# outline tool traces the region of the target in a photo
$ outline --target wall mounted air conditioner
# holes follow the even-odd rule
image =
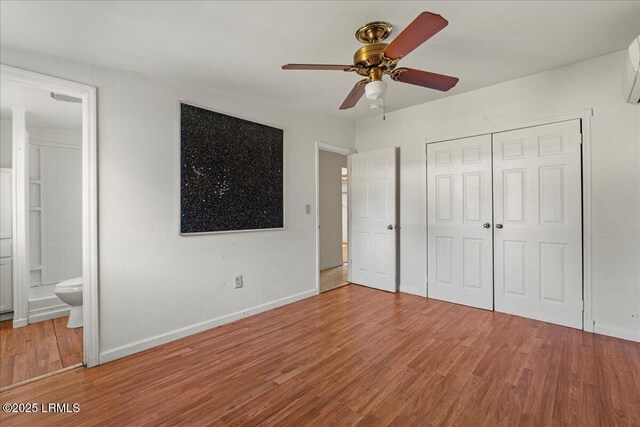
[[[626,57],[626,61],[622,83],[622,90],[624,98],[628,103],[635,104],[640,104],[640,36],[633,40],[628,49]]]

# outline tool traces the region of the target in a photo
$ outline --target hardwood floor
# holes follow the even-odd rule
[[[344,265],[338,267],[322,270],[320,272],[320,292],[324,292],[344,286],[348,284],[348,268],[346,264],[342,264]]]
[[[508,315],[480,310],[405,294],[392,294],[350,285],[94,368],[74,370],[1,393],[0,401],[79,403],[80,413],[0,414],[2,426],[67,425],[356,425],[509,425],[538,425],[617,426],[640,425],[640,344]]]
[[[21,328],[13,328],[11,320],[0,322],[0,388],[14,384],[68,367],[82,362],[83,346],[82,328],[70,329],[66,327],[68,317],[61,317],[56,319],[33,323]]]

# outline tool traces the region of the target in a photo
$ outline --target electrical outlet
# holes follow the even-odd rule
[[[311,214],[311,206],[310,204],[306,204],[305,207],[306,214]]]
[[[243,282],[242,275],[237,275],[239,276],[234,276],[234,288],[242,288],[243,286]]]

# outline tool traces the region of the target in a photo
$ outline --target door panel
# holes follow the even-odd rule
[[[491,135],[480,136],[427,145],[428,239],[428,297],[493,310],[492,236],[491,228],[484,228],[485,223],[492,224],[491,157]]]
[[[569,121],[493,134],[494,166],[494,210],[495,222],[504,226],[494,230],[495,248],[495,310],[582,329],[582,249],[580,135],[579,120]]]
[[[349,270],[352,282],[358,284],[392,292],[396,291],[396,157],[396,148],[388,148],[380,150],[358,153],[349,156],[351,168],[350,177],[353,205],[351,227],[349,231],[354,238],[348,241],[353,242],[352,257]]]

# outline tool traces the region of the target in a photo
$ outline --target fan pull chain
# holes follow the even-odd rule
[[[382,116],[382,120],[384,121],[386,120],[385,107],[385,99],[383,96],[382,101],[382,112],[383,112]]]

